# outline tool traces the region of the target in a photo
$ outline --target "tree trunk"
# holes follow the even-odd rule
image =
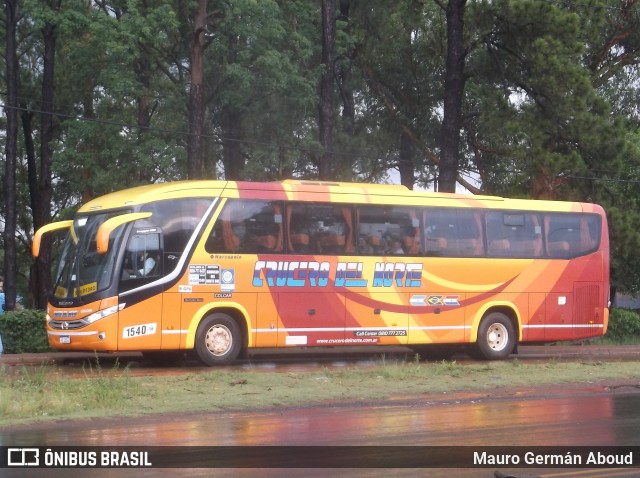
[[[33,137],[33,128],[32,123],[34,115],[31,111],[28,111],[26,104],[21,104],[21,117],[24,141],[25,143],[25,151],[27,159],[28,186],[30,197],[30,205],[32,212],[38,210],[38,185],[37,162]],[[27,306],[31,309],[38,308],[39,296],[38,261],[34,260],[30,268],[29,289],[27,299]],[[47,240],[47,235],[42,239]]]
[[[198,5],[198,10],[194,18],[194,32],[191,62],[191,82],[189,98],[189,135],[187,152],[188,160],[188,175],[189,179],[198,179],[203,177],[203,148],[202,141],[204,129],[204,104],[202,92],[203,84],[203,66],[204,36],[206,29],[206,14],[207,0],[199,0]]]
[[[241,113],[227,109],[222,113],[221,123],[225,134],[222,140],[223,152],[223,162],[226,180],[241,180],[244,167],[244,159],[242,155],[241,145],[242,131],[242,118]]]
[[[333,133],[334,111],[334,84],[335,78],[334,65],[336,34],[336,20],[335,15],[336,7],[335,0],[321,0],[322,12],[322,63],[324,70],[320,83],[319,114],[319,140],[323,150],[319,160],[318,168],[319,178],[324,180],[331,179],[333,158]]]
[[[339,86],[343,109],[342,113],[344,132],[351,137],[354,135],[355,117],[355,106],[354,91],[352,83],[352,63],[355,55],[353,51],[349,51],[344,59],[340,64],[338,75],[339,77]],[[340,0],[340,19],[350,25],[350,0]]]
[[[85,86],[82,97],[83,113],[82,118],[88,121],[94,121],[96,117],[94,106],[94,83],[91,79]],[[95,197],[95,192],[92,186],[93,185],[92,176],[93,167],[82,164],[82,174],[84,185],[82,192],[82,202],[85,203],[89,201]],[[88,141],[83,141],[80,145],[80,154],[90,155],[93,154],[93,150]]]
[[[400,174],[401,184],[412,190],[415,183],[415,177],[414,170],[415,172],[414,157],[414,146],[412,138],[407,133],[403,131],[401,135],[400,144],[400,152],[399,156],[398,167]]]
[[[458,172],[460,133],[462,126],[462,103],[465,83],[464,68],[466,53],[463,36],[464,22],[464,12],[466,0],[450,0],[446,6],[442,5],[445,10],[447,21],[447,49],[443,121],[441,135],[440,165],[438,183],[438,190],[442,192],[455,192]]]
[[[52,144],[55,133],[54,110],[54,86],[56,35],[56,25],[46,24],[42,30],[44,45],[42,96],[42,112],[40,116],[41,131],[40,162],[37,198],[36,203],[38,207],[34,211],[34,231],[51,221],[52,173],[51,168],[53,153]],[[51,285],[50,269],[51,265],[51,242],[46,240],[41,243],[40,253],[37,259],[35,269],[37,286],[35,300],[37,309],[46,309],[48,295]]]
[[[7,87],[6,105],[5,109],[7,118],[5,152],[5,170],[3,186],[4,190],[5,213],[4,236],[4,276],[5,310],[14,310],[16,302],[17,260],[16,245],[17,203],[16,180],[17,150],[18,118],[17,109],[18,105],[17,94],[18,65],[16,51],[16,29],[18,17],[19,0],[5,0],[6,43],[5,52]]]
[[[150,103],[151,75],[152,77],[150,62],[145,53],[141,53],[141,55],[135,62],[135,70],[139,81],[142,87],[142,91],[137,98],[137,123],[138,129],[137,140],[138,144],[142,147],[150,128],[152,111]],[[138,167],[136,173],[139,183],[148,183],[152,181],[152,173],[150,168]]]

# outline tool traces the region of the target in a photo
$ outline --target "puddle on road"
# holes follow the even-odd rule
[[[157,446],[180,445],[214,446],[299,445],[387,445],[454,445],[463,442],[467,445],[559,445],[637,446],[637,431],[639,424],[640,393],[576,395],[569,393],[559,397],[521,400],[513,397],[509,399],[433,403],[425,401],[402,407],[392,402],[369,406],[327,406],[318,408],[190,414],[186,416],[171,416],[64,422],[34,425],[22,430],[0,430],[0,446],[57,446],[82,444],[89,446]]]

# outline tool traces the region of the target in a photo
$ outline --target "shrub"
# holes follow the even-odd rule
[[[612,309],[609,320],[608,330],[606,334],[606,337],[611,340],[618,343],[629,341],[640,337],[640,314],[635,311],[623,309]]]
[[[47,352],[51,350],[48,344],[45,322],[45,312],[37,310],[22,310],[18,311],[11,311],[0,314],[0,335],[2,339],[4,349],[3,353],[10,354]]]

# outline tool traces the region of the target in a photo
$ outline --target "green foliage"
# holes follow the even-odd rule
[[[636,343],[640,338],[640,314],[636,311],[621,309],[612,309],[609,319],[608,329],[605,337],[617,343],[623,343],[627,342]]]
[[[19,311],[11,311],[0,314],[0,335],[2,339],[4,349],[4,353],[10,354],[33,353],[45,352],[50,351],[45,325],[45,314],[43,311],[29,310],[21,310]]]
[[[12,416],[13,421],[28,421],[48,419],[58,419],[63,416],[73,416],[77,418],[92,416],[98,411],[125,409],[132,394],[137,394],[141,392],[140,384],[130,378],[128,367],[121,371],[117,361],[111,369],[106,370],[101,367],[98,360],[96,367],[83,368],[84,377],[66,377],[62,378],[58,375],[55,367],[45,364],[38,367],[20,366],[10,373],[0,369],[0,412],[1,422]]]
[[[594,0],[588,4],[532,0],[481,0],[466,3],[464,35],[466,48],[463,141],[460,151],[460,173],[474,175],[483,193],[508,196],[580,200],[602,203],[609,215],[613,278],[620,290],[640,292],[640,152],[638,135],[640,91],[640,5],[636,2]],[[46,24],[56,27],[54,152],[52,214],[55,220],[68,217],[80,202],[104,193],[134,185],[185,178],[189,122],[189,95],[195,2],[114,0],[99,2],[51,2],[44,0],[23,0],[18,31],[20,105],[31,118],[37,163],[39,147],[43,52],[42,29]],[[320,3],[306,0],[228,0],[208,3],[203,69],[205,176],[224,177],[231,162],[244,180],[274,180],[295,177],[313,178],[320,149],[318,138],[318,81],[322,73]],[[447,35],[446,15],[437,2],[414,0],[337,2],[335,85],[334,177],[347,180],[384,181],[390,168],[407,167],[419,186],[431,186],[438,172]],[[19,294],[27,299],[30,270],[29,239],[33,233],[23,133],[18,164]],[[353,118],[344,112],[350,98]]]
[[[233,370],[183,370],[175,374],[132,376],[125,371],[103,369],[93,370],[83,369],[84,375],[61,373],[59,367],[17,367],[15,371],[0,368],[0,426],[46,420],[62,420],[97,417],[125,417],[155,414],[193,413],[289,406],[297,407],[315,404],[353,403],[390,400],[396,397],[454,397],[476,395],[484,398],[488,391],[524,387],[591,383],[597,380],[638,380],[640,367],[638,361],[593,362],[552,360],[548,361],[505,361],[479,365],[450,362],[422,363],[386,360],[374,364],[291,371],[284,373],[268,373],[251,367]]]

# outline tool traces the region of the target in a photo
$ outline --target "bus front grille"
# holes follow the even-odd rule
[[[72,330],[79,329],[87,325],[87,322],[81,319],[82,320],[66,321],[62,321],[50,320],[49,324],[51,328],[59,330]]]

